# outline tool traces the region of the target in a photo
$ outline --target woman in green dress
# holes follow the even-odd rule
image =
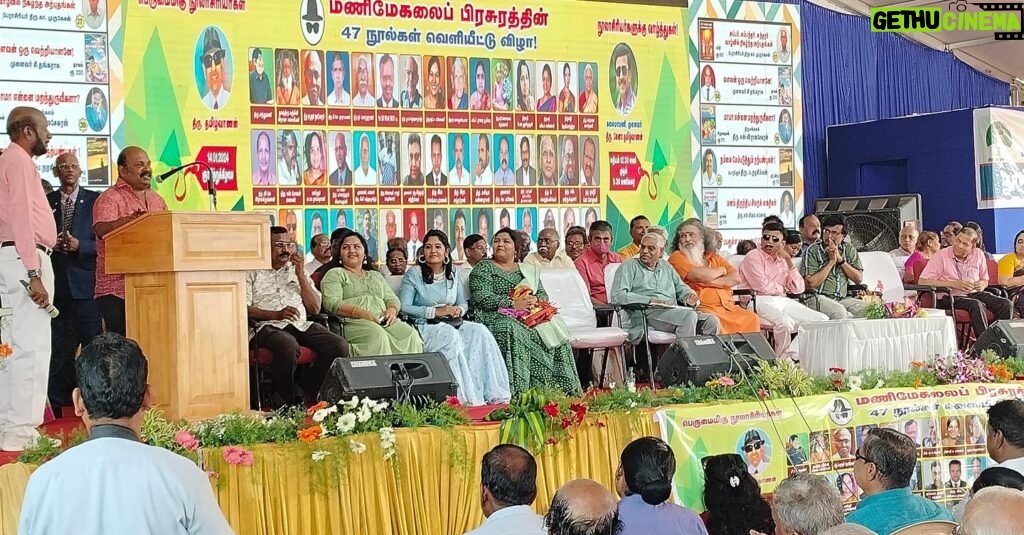
[[[350,354],[355,357],[415,353],[422,352],[423,344],[418,332],[411,326],[397,319],[401,303],[380,272],[374,269],[372,260],[367,253],[367,245],[363,236],[354,232],[343,234],[340,251],[342,267],[332,269],[321,279],[322,307],[346,319],[344,335],[349,344]]]
[[[470,305],[475,320],[483,324],[491,331],[501,351],[508,369],[513,396],[534,387],[549,386],[556,387],[571,395],[582,393],[570,345],[566,341],[552,348],[544,342],[536,328],[527,327],[521,321],[498,312],[502,308],[528,311],[539,299],[547,301],[547,294],[541,285],[534,266],[516,263],[516,232],[504,227],[495,233],[492,241],[493,255],[491,260],[482,260],[475,265],[469,277]],[[511,289],[524,283],[534,289],[533,293],[512,301],[508,296]],[[532,270],[525,275],[524,270]]]

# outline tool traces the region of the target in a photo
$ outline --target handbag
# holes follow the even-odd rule
[[[570,340],[568,328],[564,321],[557,314],[557,309],[545,300],[538,310],[533,311],[521,320],[535,330],[544,344],[550,349],[561,346]],[[529,264],[520,264],[520,270],[524,277],[525,286],[535,293],[539,285],[539,273],[537,267]]]
[[[427,324],[436,324],[445,323],[457,329],[462,325],[464,321],[462,317],[436,317],[427,319]],[[457,297],[456,284],[458,284],[458,279],[450,282],[446,282],[446,302],[451,303],[456,303]]]

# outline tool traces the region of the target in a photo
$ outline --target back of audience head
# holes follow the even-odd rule
[[[79,386],[73,390],[73,398],[76,414],[83,417],[87,424],[96,425],[108,420],[125,420],[141,414],[148,401],[150,393],[147,383],[148,363],[138,344],[118,334],[106,333],[97,337],[81,351],[74,363]]]
[[[886,428],[875,428],[868,431],[861,445],[858,460],[854,465],[854,475],[859,486],[869,495],[888,490],[908,487],[916,467],[917,446],[912,438],[898,431]]]
[[[784,226],[783,220],[777,215],[769,215],[764,217],[762,221],[762,226],[770,222],[774,222]]]
[[[616,490],[620,496],[639,494],[645,502],[651,505],[658,505],[668,500],[671,494],[671,481],[676,468],[676,460],[673,452],[667,443],[659,438],[648,436],[634,440],[623,449],[620,458],[620,465],[615,474]]]
[[[564,484],[555,494],[545,519],[546,526],[550,535],[618,535],[622,529],[622,524],[618,517],[618,505],[613,495],[604,487],[595,481],[587,479],[577,479]]]
[[[776,535],[819,535],[827,529],[840,525],[844,522],[843,508],[838,491],[823,476],[804,473],[796,473],[781,482],[775,491],[773,512],[776,525]]]
[[[753,250],[757,248],[756,243],[752,240],[742,240],[736,245],[736,250],[738,255],[744,256]]]
[[[738,534],[746,535],[751,529],[764,533],[773,533],[775,528],[770,507],[761,494],[761,489],[757,481],[748,471],[746,464],[740,455],[732,453],[705,457],[702,461],[705,482],[703,497],[705,506],[710,515],[707,524],[709,533]]]
[[[1021,532],[1021,525],[1024,521],[1024,493],[1013,489],[1002,487],[990,487],[979,490],[966,505],[959,532],[963,535],[1007,535]]]
[[[986,441],[989,455],[992,459],[999,463],[1010,459],[1024,456],[1024,400],[1016,399],[1006,399],[993,404],[987,411],[988,428]]]
[[[876,533],[861,525],[849,523],[844,523],[819,533],[819,535],[876,535]]]
[[[1024,491],[1024,476],[1015,470],[1009,468],[997,466],[993,466],[982,471],[976,478],[971,490],[971,494],[977,494],[980,490],[990,487],[1004,487],[1020,491]]]
[[[481,500],[485,515],[490,516],[494,511],[507,507],[532,504],[536,497],[537,491],[536,481],[537,473],[537,465],[535,459],[526,449],[510,444],[502,444],[493,448],[484,455],[481,465]]]

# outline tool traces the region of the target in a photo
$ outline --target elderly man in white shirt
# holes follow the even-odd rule
[[[30,477],[21,511],[18,533],[25,535],[65,533],[101,534],[130,533],[227,535],[234,533],[220,510],[206,473],[189,459],[163,448],[146,445],[140,441],[143,414],[150,405],[151,392],[147,383],[148,364],[138,344],[117,334],[107,333],[95,338],[77,357],[75,364],[79,385],[72,394],[75,413],[81,417],[90,435],[87,441],[68,450],[39,468]]]
[[[903,277],[905,270],[905,265],[908,258],[916,251],[916,247],[919,235],[919,232],[915,226],[911,225],[907,225],[902,228],[899,237],[899,247],[889,252],[900,276]]]
[[[481,495],[481,506],[486,519],[477,529],[468,532],[464,535],[546,535],[543,517],[534,512],[530,506],[536,498],[537,489],[536,485],[537,467],[535,459],[526,449],[510,444],[502,444],[495,447],[483,456],[481,478],[482,482]]]
[[[568,257],[566,253],[560,250],[560,238],[559,234],[555,229],[549,228],[545,228],[540,231],[538,235],[537,246],[537,251],[533,252],[526,256],[523,262],[529,264],[535,265],[541,268],[575,268],[574,261]]]

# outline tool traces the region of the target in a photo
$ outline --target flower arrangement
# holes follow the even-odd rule
[[[860,299],[869,303],[864,312],[864,318],[872,319],[907,318],[922,317],[926,317],[927,313],[919,308],[915,300],[906,298],[901,302],[884,302],[880,294],[869,294]]]

